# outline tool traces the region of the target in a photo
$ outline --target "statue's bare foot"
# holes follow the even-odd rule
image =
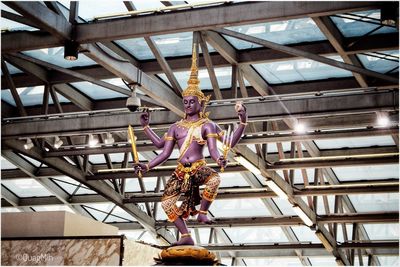
[[[202,213],[198,214],[197,221],[201,223],[207,224],[211,224],[216,223],[212,220],[208,219],[207,215],[205,214],[200,214]]]
[[[172,243],[171,246],[175,246],[190,245],[194,245],[194,242],[192,238],[190,237],[192,236],[185,236],[187,237],[183,237],[179,239],[179,241]]]

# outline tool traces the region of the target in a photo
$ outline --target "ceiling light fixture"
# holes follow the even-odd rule
[[[233,158],[237,161],[251,172],[256,175],[261,175],[261,171],[254,165],[252,163],[242,156],[236,156]]]
[[[29,150],[34,147],[34,145],[31,139],[29,138],[27,138],[27,140],[25,144],[24,143],[24,148],[27,150]]]
[[[99,140],[96,135],[95,137],[93,134],[89,134],[89,139],[88,143],[90,147],[95,147],[99,142]]]
[[[111,133],[107,133],[106,136],[107,134],[106,140],[105,138],[104,142],[106,145],[110,145],[114,143],[115,141],[115,140],[112,135]]]
[[[288,199],[288,195],[271,179],[267,179],[266,182],[267,186],[273,191],[274,191],[276,195],[277,195],[281,198],[286,199]]]
[[[389,3],[384,5],[383,6],[381,10],[381,23],[385,25],[392,26],[396,26],[396,22],[398,17],[398,5]]]
[[[53,145],[55,149],[58,149],[62,146],[63,142],[58,136],[55,136],[55,140]]]
[[[298,133],[304,133],[306,132],[306,128],[304,124],[299,122],[297,124],[296,122],[295,128],[295,132]]]
[[[79,45],[77,42],[69,40],[68,39],[65,43],[64,48],[64,57],[65,59],[70,61],[74,61],[78,59]]]
[[[294,204],[293,209],[297,215],[298,215],[307,226],[313,226],[314,224],[310,217],[297,205],[295,205]]]
[[[387,114],[387,113],[382,112],[378,112],[377,115],[377,123],[379,126],[383,126],[384,127],[389,126],[390,122],[390,120]]]

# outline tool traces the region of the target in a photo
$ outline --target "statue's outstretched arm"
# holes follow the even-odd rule
[[[247,123],[247,114],[246,107],[240,102],[239,102],[235,105],[235,109],[238,115],[240,124],[233,134],[232,137],[231,147],[234,147],[240,140],[245,130]],[[221,142],[223,139],[223,134],[221,129],[218,125],[217,128],[217,132],[220,137]]]
[[[140,122],[146,135],[157,148],[163,148],[165,144],[165,140],[164,138],[160,138],[149,126],[150,118],[150,114],[148,110],[147,109],[141,114],[140,118]]]
[[[173,150],[175,143],[174,133],[175,131],[175,125],[172,125],[169,129],[166,136],[165,137],[165,146],[164,144],[163,150],[158,156],[151,160],[148,164],[140,163],[136,163],[134,164],[135,172],[146,172],[155,167],[161,164],[167,160],[171,154]]]
[[[238,115],[240,124],[239,124],[238,128],[234,131],[232,140],[232,144],[231,147],[234,147],[240,140],[243,134],[247,124],[247,111],[245,106],[240,102],[239,102],[235,104],[235,109]]]

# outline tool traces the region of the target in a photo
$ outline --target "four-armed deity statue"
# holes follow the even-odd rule
[[[184,118],[170,126],[162,140],[149,126],[150,117],[148,112],[143,113],[140,120],[146,134],[157,148],[163,148],[162,152],[147,164],[139,163],[134,164],[135,172],[146,172],[167,160],[171,154],[176,143],[180,152],[177,167],[168,181],[165,188],[161,203],[169,221],[173,222],[181,234],[181,238],[171,246],[184,245],[193,245],[194,243],[186,224],[187,217],[197,215],[197,222],[209,224],[213,223],[207,216],[208,210],[216,196],[220,181],[220,176],[215,170],[207,166],[203,154],[204,147],[207,145],[211,158],[222,168],[226,168],[227,162],[226,155],[220,155],[217,145],[217,139],[221,139],[230,147],[236,146],[244,132],[247,122],[246,108],[240,103],[236,104],[235,109],[238,114],[240,123],[234,133],[227,134],[215,123],[209,119],[205,109],[210,97],[206,97],[199,87],[198,71],[195,48],[193,51],[191,71],[188,87],[182,92],[185,115]],[[200,185],[206,185],[200,197],[199,189]],[[183,196],[183,203],[178,208],[177,201]],[[199,210],[195,209],[197,204],[201,204]]]

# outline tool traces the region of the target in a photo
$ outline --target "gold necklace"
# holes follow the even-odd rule
[[[186,128],[197,127],[203,124],[209,120],[202,118],[197,119],[199,120],[193,121],[188,121],[190,120],[183,119],[178,122],[177,123],[178,126]]]

